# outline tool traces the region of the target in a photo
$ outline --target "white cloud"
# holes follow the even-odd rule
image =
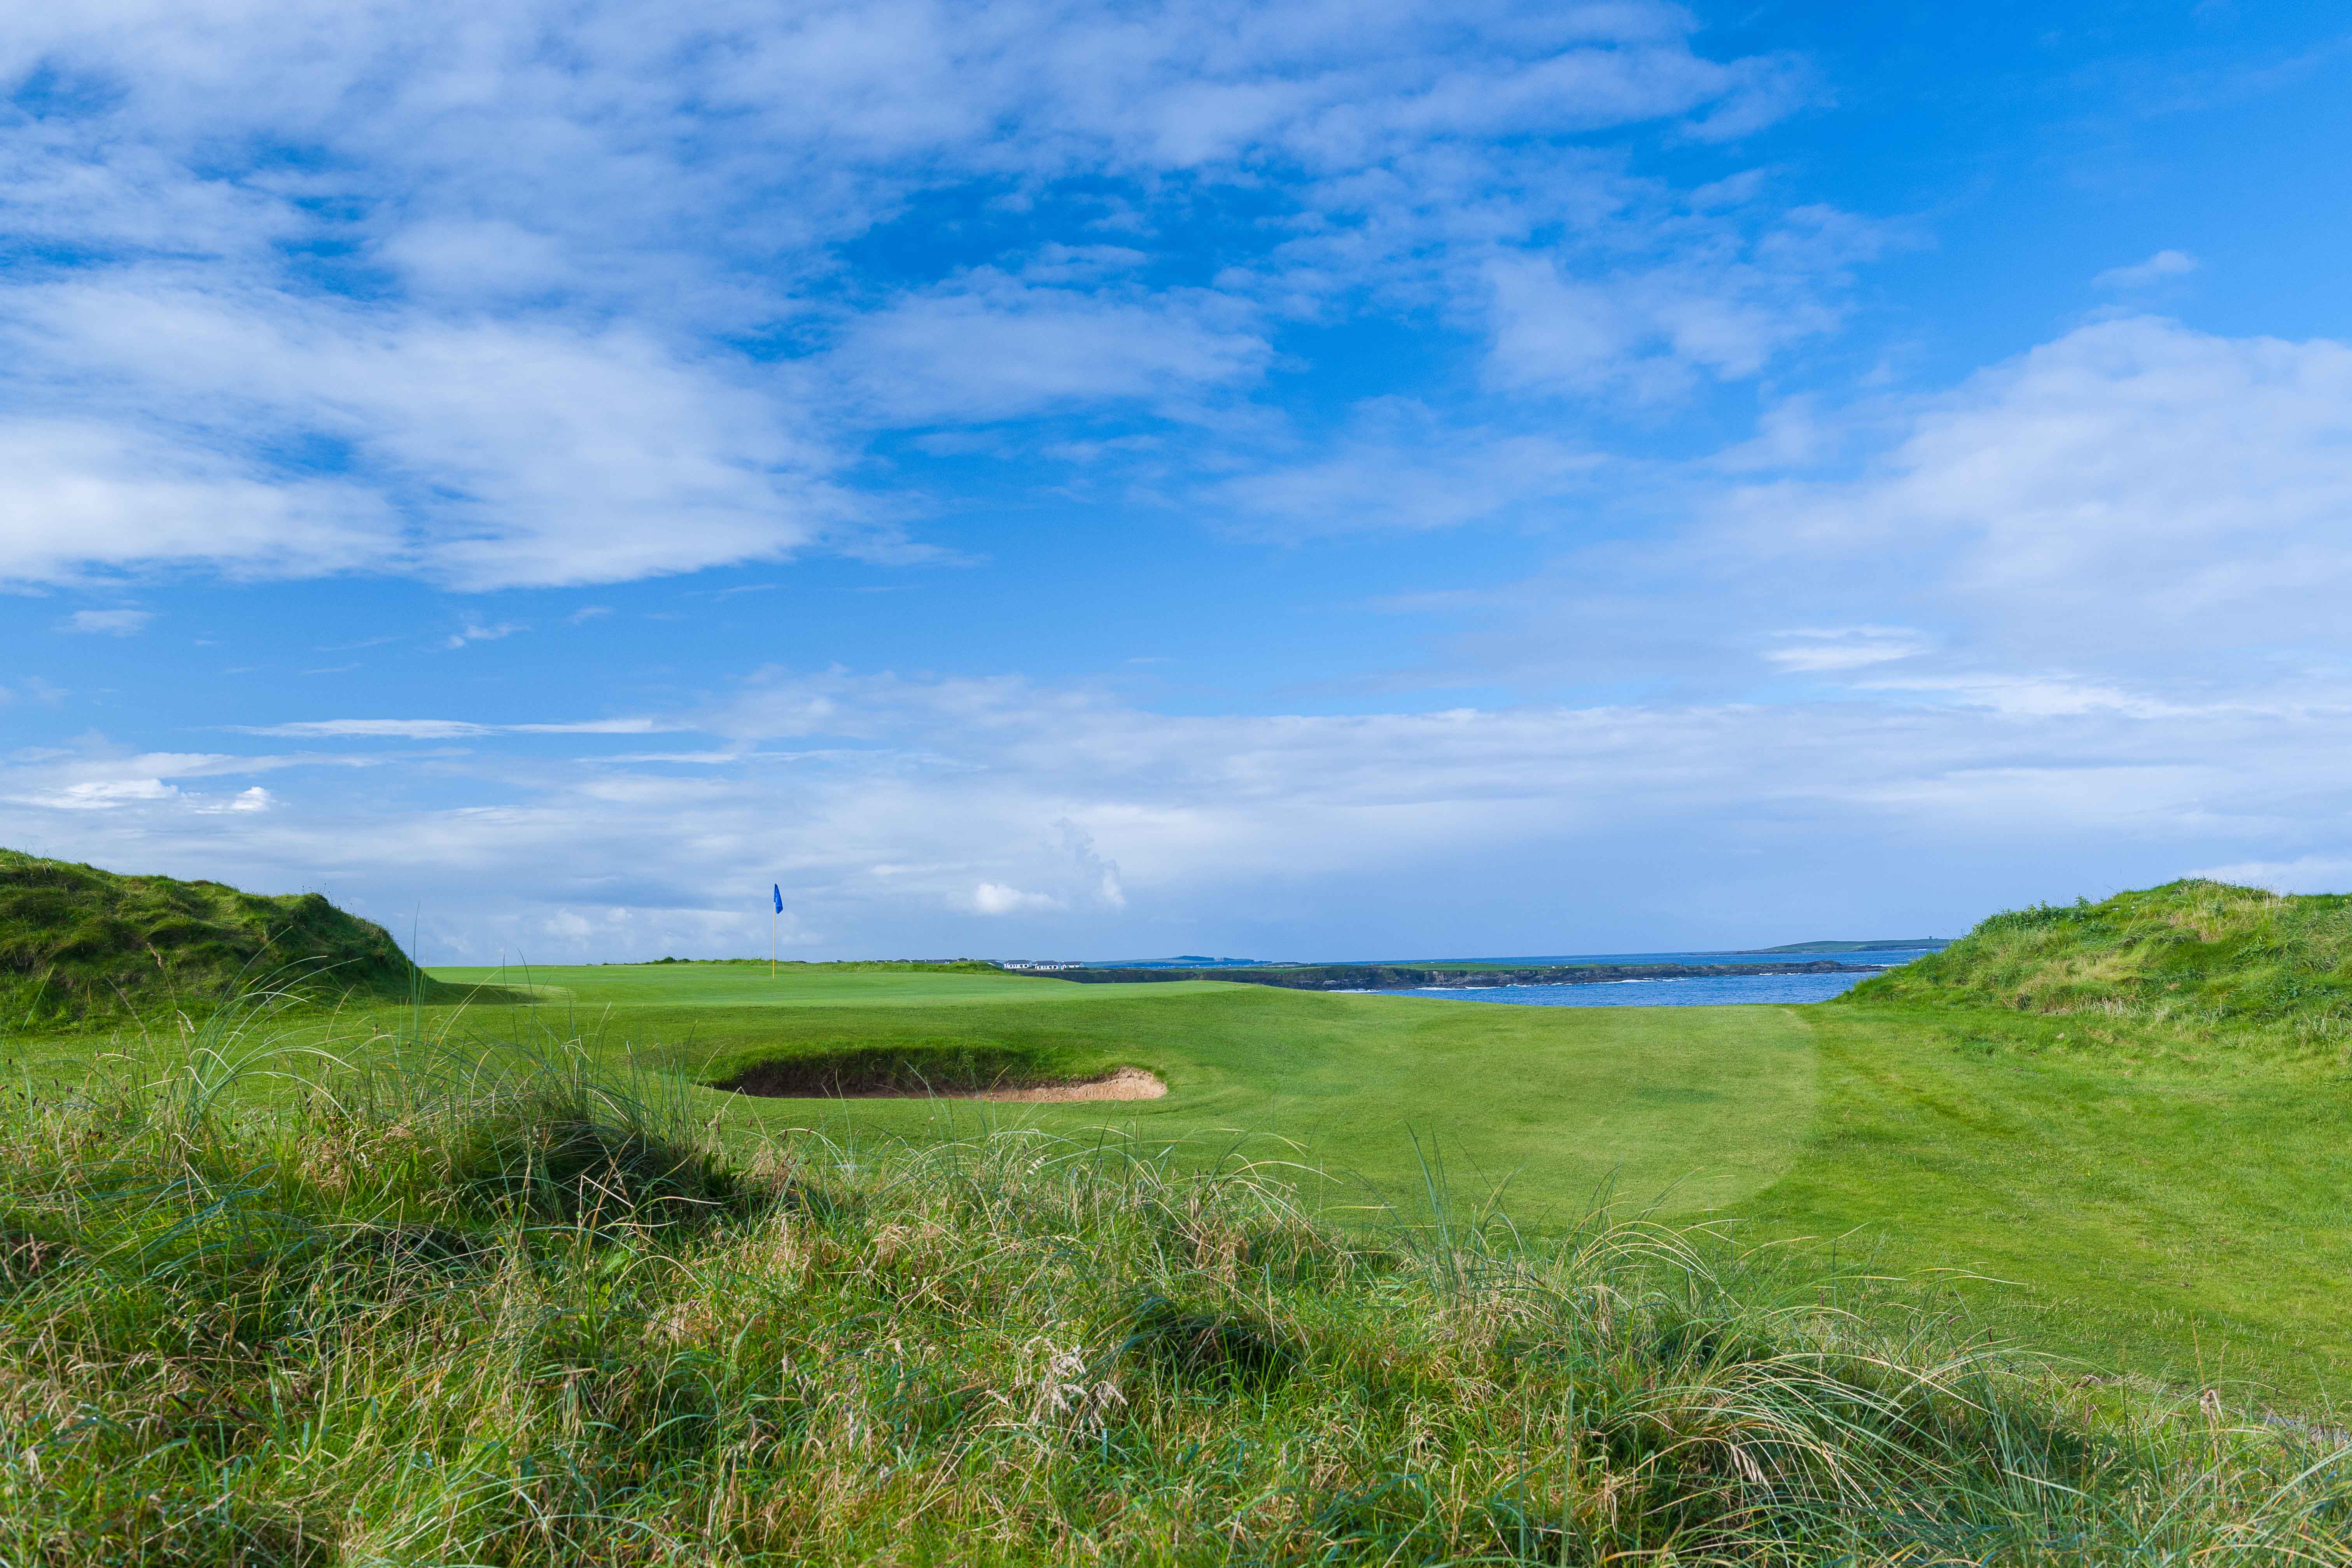
[[[1337,7],[1168,0],[1146,12],[1037,0],[961,10],[909,0],[755,13],[716,0],[646,14],[614,4],[366,7],[100,0],[0,23],[0,79],[39,71],[60,90],[0,174],[0,206],[37,250],[90,257],[76,268],[18,268],[0,297],[0,345],[29,416],[0,425],[0,580],[48,583],[198,568],[245,579],[393,572],[465,590],[605,583],[824,550],[904,554],[897,507],[863,494],[848,476],[877,429],[1082,414],[1195,423],[1261,392],[1281,324],[1419,298],[1460,319],[1483,310],[1489,263],[1569,247],[1560,289],[1600,268],[1626,345],[1601,380],[1744,374],[1820,326],[1841,260],[1796,255],[1822,221],[1790,214],[1741,239],[1720,210],[1661,221],[1673,193],[1614,176],[1562,138],[1646,123],[1697,138],[1744,132],[1800,104],[1815,89],[1790,58],[1712,59],[1692,49],[1693,17],[1674,5]],[[845,262],[840,246],[981,195],[1013,215],[1001,247],[968,226],[951,276],[883,279]],[[1252,205],[1217,245],[1234,264],[1213,282],[1155,275],[1161,218],[1191,224],[1230,192]],[[1587,372],[1550,363],[1533,306],[1511,317],[1498,362],[1519,384],[1577,383]]]
[[[2336,342],[2220,338],[2158,319],[2137,318],[2085,327],[1901,411],[1892,443],[1860,478],[1833,482],[1788,479],[1733,491],[1726,531],[1705,541],[1750,575],[1765,564],[1769,593],[1801,602],[1867,593],[1945,619],[2018,660],[2130,670],[2142,677],[2200,660],[2200,679],[2222,676],[2209,656],[2254,647],[2310,650],[2342,645],[2342,602],[2352,587],[2352,348]],[[2262,680],[2277,675],[2235,658],[2231,665]]]
[[[404,570],[466,588],[604,582],[787,554],[855,525],[854,509],[819,473],[831,460],[810,437],[791,433],[786,408],[742,384],[740,370],[694,362],[631,330],[440,321],[411,312],[265,297],[233,300],[161,277],[44,285],[0,294],[0,334],[45,381],[44,402],[75,409],[72,417],[0,426],[1,555],[0,578],[52,579],[80,569],[207,562],[241,575],[286,576],[343,570]],[[341,455],[339,472],[289,470],[273,451],[322,443]]]
[[[1806,206],[1780,216],[1751,237],[1736,216],[1657,215],[1646,219],[1644,238],[1664,254],[1644,264],[1600,267],[1570,248],[1555,255],[1506,251],[1486,264],[1492,337],[1487,376],[1503,389],[1587,395],[1620,389],[1649,402],[1684,394],[1700,377],[1726,381],[1753,377],[1784,350],[1835,329],[1843,318],[1834,293],[1852,264],[1881,252],[1896,235],[1826,208]]]
[[[862,318],[845,331],[834,366],[861,402],[892,423],[1005,419],[1074,405],[1133,401],[1165,409],[1214,389],[1245,384],[1262,372],[1270,352],[1243,307],[1208,296],[1164,296],[1150,302],[1023,285],[1000,275],[980,274],[946,289],[912,296]]]
[[[1429,408],[1407,399],[1379,399],[1359,406],[1346,434],[1328,450],[1300,462],[1224,481],[1209,490],[1210,503],[1255,530],[1293,536],[1360,530],[1443,528],[1501,517],[1585,489],[1603,458],[1552,436],[1451,428]]]
[[[113,426],[95,417],[0,420],[0,581],[72,582],[110,568],[204,563],[236,575],[304,575],[389,563],[395,547],[395,527],[381,499],[335,481],[271,476],[246,461],[166,431]]]
[[[478,623],[469,623],[459,631],[446,638],[444,646],[450,649],[461,648],[472,642],[499,640],[530,628],[521,623],[500,623],[495,626],[487,626]]]
[[[2179,250],[2168,248],[2156,253],[2141,263],[2111,268],[2101,272],[2093,279],[2094,286],[2105,289],[2125,290],[2142,289],[2166,279],[2184,276],[2198,269],[2196,259]]]
[[[1763,934],[1831,919],[1866,872],[1907,865],[1953,913],[2178,874],[2184,866],[2273,859],[2315,820],[2352,813],[2352,701],[2303,708],[1977,700],[1976,693],[1916,691],[1897,708],[1850,702],[1465,709],[1333,716],[1150,713],[1094,690],[1001,679],[919,680],[837,672],[754,680],[731,705],[663,721],[731,738],[689,775],[611,757],[574,763],[480,748],[417,800],[352,794],[292,753],[251,762],[304,783],[264,809],[237,809],[240,758],[72,752],[0,765],[0,841],[69,845],[79,858],[274,887],[330,882],[362,891],[379,912],[426,906],[446,954],[462,936],[481,957],[560,910],[627,910],[638,937],[744,951],[763,936],[767,883],[783,882],[813,946],[833,952],[985,952],[986,930],[1013,916],[1074,952],[1204,951],[1190,936],[1257,942],[1279,927],[1363,957],[1445,920],[1465,942],[1525,928],[1528,909],[1559,906],[1563,942],[1645,920],[1754,922]]]
[[[998,916],[1029,910],[1055,910],[1061,907],[1060,900],[1045,894],[1025,891],[993,882],[982,882],[973,889],[971,900],[971,907],[981,915]]]
[[[31,803],[68,810],[103,810],[135,803],[173,800],[181,794],[176,788],[156,778],[88,781],[68,784],[58,790],[20,798]]]
[[[1891,626],[1865,626],[1836,628],[1800,628],[1776,633],[1780,645],[1764,650],[1763,658],[1780,668],[1794,673],[1830,672],[1859,668],[1911,658],[1928,649],[1931,644],[1911,628]]]
[[[137,609],[120,608],[106,610],[82,610],[72,613],[64,623],[64,629],[77,633],[96,634],[127,637],[137,633],[154,618],[153,613]]]
[[[670,727],[654,719],[642,717],[561,722],[488,724],[451,720],[345,719],[297,721],[270,726],[236,727],[243,733],[293,738],[347,737],[421,740],[457,739],[506,733],[642,734]]]

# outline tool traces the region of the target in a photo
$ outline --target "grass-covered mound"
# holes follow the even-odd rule
[[[239,990],[265,988],[318,997],[408,998],[421,984],[437,1000],[457,998],[459,989],[425,981],[384,929],[340,910],[320,894],[271,897],[250,894],[219,883],[120,874],[0,848],[0,1029],[21,1029],[119,1017],[165,1008],[202,1009]]]
[[[2005,1360],[1918,1316],[1878,1320],[1854,1285],[1740,1258],[1705,1235],[1601,1224],[1539,1253],[1500,1226],[1394,1215],[1378,1233],[1336,1232],[1304,1218],[1276,1173],[1190,1173],[1103,1143],[1016,1132],[929,1146],[797,1139],[732,1155],[709,1142],[684,1086],[595,1079],[562,1052],[500,1069],[394,1051],[392,1070],[320,1084],[306,1102],[233,1105],[236,1071],[284,1067],[224,1037],[173,1073],[153,1063],[51,1100],[0,1102],[0,1560],[28,1563],[2345,1563],[2352,1480],[2325,1432],[2243,1423],[2216,1402],[2162,1405]]]
[[[2200,1026],[2254,1025],[2314,1037],[2336,1036],[2352,1027],[2352,895],[2289,896],[2192,879],[2070,906],[2041,905],[1993,915],[1949,947],[1857,985],[1841,999],[1845,1004],[1900,1003],[2072,1013]]]

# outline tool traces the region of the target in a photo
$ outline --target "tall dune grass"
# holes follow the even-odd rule
[[[2284,895],[2204,879],[2188,879],[2069,905],[2039,905],[1993,915],[1945,950],[1862,983],[1838,999],[1842,1005],[1900,1003],[2097,1016],[2220,1037],[2270,1037],[2337,1053],[2352,1037],[2352,895]]]
[[[231,1018],[200,1050],[120,1062],[69,1094],[11,1096],[0,1125],[0,1563],[1121,1563],[2346,1562],[2352,1557],[2352,1470],[2326,1429],[2242,1425],[2216,1402],[2162,1407],[2006,1354],[1845,1279],[1699,1232],[1602,1218],[1540,1250],[1432,1184],[1356,1233],[1311,1220],[1285,1169],[1233,1161],[1206,1172],[1121,1145],[1003,1130],[929,1146],[794,1139],[730,1154],[702,1120],[710,1101],[655,1073],[602,1077],[562,1040],[489,1047],[390,1037],[340,1058],[272,1058],[267,1039]],[[239,1094],[256,1073],[302,1071],[297,1097]]]

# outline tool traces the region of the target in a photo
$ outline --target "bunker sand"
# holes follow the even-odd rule
[[[1160,1100],[1168,1094],[1168,1086],[1154,1074],[1135,1068],[1122,1068],[1104,1077],[1083,1081],[984,1090],[975,1097],[989,1101],[1029,1103]]]

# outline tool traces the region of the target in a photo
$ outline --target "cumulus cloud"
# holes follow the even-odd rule
[[[852,521],[852,509],[819,474],[826,460],[771,399],[742,384],[740,374],[697,363],[633,331],[437,321],[413,311],[265,296],[230,300],[165,279],[135,275],[0,290],[0,338],[19,351],[19,380],[40,379],[46,404],[73,416],[2,425],[0,578],[53,579],[100,565],[131,568],[203,561],[242,576],[296,576],[360,569],[415,572],[464,589],[605,582],[789,553]]]
[[[2334,342],[2220,337],[2149,317],[2090,325],[1975,376],[1951,394],[1923,399],[1903,413],[1891,443],[1860,477],[1842,480],[1785,479],[1738,489],[1721,545],[1745,561],[1839,562],[1838,586],[1900,596],[1999,638],[2010,656],[2126,664],[2145,675],[2224,648],[2336,646],[2341,636],[2340,604],[2352,584],[2352,348]]]

